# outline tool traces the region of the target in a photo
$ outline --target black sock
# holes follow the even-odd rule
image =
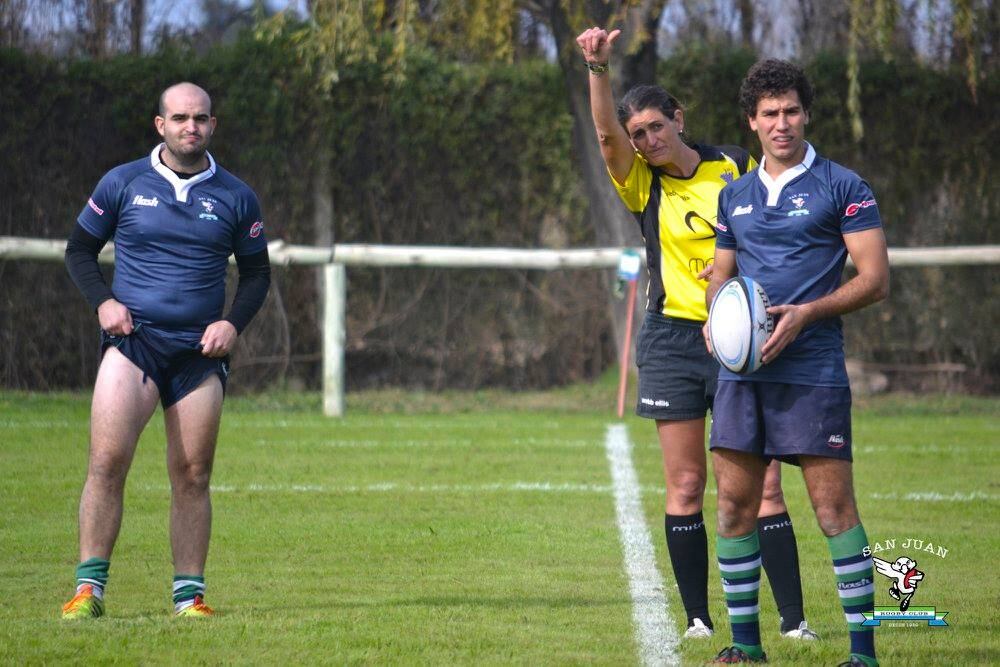
[[[804,618],[803,604],[797,545],[790,516],[786,512],[757,519],[762,564],[769,581],[781,619],[781,633],[796,629]]]
[[[690,628],[694,618],[699,618],[708,628],[714,628],[708,610],[707,586],[708,582],[708,556],[707,537],[702,512],[687,516],[665,515],[665,531],[668,550],[674,575],[687,615],[687,623]]]

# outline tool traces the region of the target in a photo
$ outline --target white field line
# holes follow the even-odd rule
[[[68,420],[46,420],[28,419],[22,420],[16,419],[6,419],[0,420],[0,428],[6,429],[53,428],[64,428],[78,425],[78,422],[72,422]],[[85,425],[85,422],[80,421],[79,424]]]
[[[876,500],[899,500],[915,502],[970,502],[979,500],[994,501],[1000,499],[1000,496],[976,491],[966,493],[956,492],[945,494],[937,492],[929,491],[927,492],[911,492],[903,494],[891,493],[874,493],[869,496]]]
[[[484,444],[482,439],[465,438],[451,439],[430,438],[426,439],[372,440],[309,438],[301,439],[258,439],[255,444],[267,447],[287,447],[292,446],[370,449],[379,448],[424,448],[471,447]],[[529,438],[511,438],[503,441],[503,446],[515,446],[580,449],[601,446],[592,440],[576,439],[527,437]]]
[[[930,444],[878,445],[862,445],[851,448],[854,454],[881,453],[889,453],[893,454],[904,453],[915,453],[919,454],[940,453],[949,454],[992,451],[994,444],[990,443],[980,444]]]
[[[656,566],[653,545],[642,511],[641,493],[631,456],[631,445],[625,425],[620,424],[608,425],[605,444],[613,483],[617,518],[633,605],[633,617],[642,663],[646,665],[678,665],[680,658],[677,650],[679,639],[673,624],[669,618],[663,580]]]
[[[360,439],[342,438],[338,439],[309,437],[301,438],[270,437],[256,439],[255,444],[265,447],[318,447],[363,449],[394,448],[427,448],[469,447],[483,444],[482,439],[478,437],[443,439],[431,437],[424,439]],[[903,453],[929,454],[933,453],[960,454],[992,451],[993,446],[987,442],[980,445],[958,444],[864,445],[853,447],[854,454]],[[516,437],[503,441],[503,446],[517,446],[577,449],[590,448],[603,445],[587,439],[570,439],[559,437],[546,438],[534,437]],[[633,445],[633,449],[661,450],[659,443],[648,439],[644,444]],[[47,422],[27,425],[38,427],[47,427],[60,424]],[[0,429],[6,425],[0,421]],[[68,426],[69,422],[64,422],[62,426]]]
[[[438,484],[420,485],[392,482],[375,483],[364,485],[286,484],[266,484],[254,483],[246,485],[212,484],[211,491],[218,493],[306,493],[325,494],[384,493],[397,492],[408,493],[502,493],[506,492],[567,493],[584,493],[607,494],[614,490],[613,486],[596,484],[513,481],[504,483],[474,484]],[[944,493],[932,491],[901,494],[893,493],[872,493],[866,497],[873,500],[900,500],[912,502],[950,502],[959,503],[980,501],[993,502],[1000,501],[1000,495],[977,491]],[[646,485],[636,488],[640,494],[663,496],[663,487]],[[170,491],[167,484],[144,484],[139,486],[143,491],[155,492]],[[705,495],[715,495],[715,489],[708,489]]]
[[[211,491],[218,493],[328,493],[333,494],[398,492],[407,493],[443,493],[526,492],[557,493],[585,493],[608,494],[614,489],[609,485],[569,483],[529,482],[516,482],[481,484],[440,484],[418,485],[390,482],[361,485],[287,484],[255,484],[242,485],[212,484]],[[140,487],[146,491],[169,491],[169,487],[165,484],[156,485],[146,484]],[[662,489],[655,487],[647,487],[640,490],[644,493],[662,493]]]

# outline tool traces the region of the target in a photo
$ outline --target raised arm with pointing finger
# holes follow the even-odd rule
[[[602,155],[610,173],[618,183],[624,183],[635,159],[635,151],[625,130],[618,119],[609,76],[612,46],[621,34],[621,30],[614,30],[609,33],[603,29],[595,27],[585,31],[578,36],[577,42],[583,52],[584,58],[590,72],[589,81],[591,107],[592,115]]]

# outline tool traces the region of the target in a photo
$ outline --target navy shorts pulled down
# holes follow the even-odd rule
[[[158,388],[163,407],[168,408],[199,386],[208,376],[215,374],[219,376],[224,391],[229,372],[229,357],[219,358],[204,357],[199,349],[200,337],[189,333],[167,331],[139,323],[130,335],[117,337],[101,330],[101,355],[112,345],[143,372],[143,382],[150,378]]]
[[[777,459],[785,463],[798,464],[798,455],[810,455],[852,461],[851,426],[851,393],[849,387],[829,387],[767,382],[720,380],[715,399],[709,449],[727,449],[757,454],[767,459]]]
[[[636,348],[636,361],[639,373],[639,387],[636,415],[659,420],[685,420],[703,418],[712,407],[719,370],[717,361],[708,353],[702,333],[703,322],[666,317],[659,313],[647,312],[638,337]]]

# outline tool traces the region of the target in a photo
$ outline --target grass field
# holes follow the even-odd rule
[[[143,436],[127,486],[124,526],[112,561],[107,617],[91,623],[62,623],[58,610],[72,590],[76,551],[76,512],[86,464],[89,395],[0,393],[0,459],[3,465],[0,532],[0,663],[111,662],[121,663],[422,664],[636,664],[640,662],[605,439],[612,417],[613,377],[597,384],[544,393],[409,394],[401,391],[350,394],[345,420],[323,419],[318,395],[277,394],[228,400],[213,480],[214,530],[207,576],[208,600],[222,615],[199,623],[171,618],[164,431],[158,413]],[[886,626],[876,631],[882,665],[966,665],[1000,663],[997,608],[1000,590],[995,570],[1000,512],[1000,399],[888,396],[857,403],[855,412],[856,488],[870,540],[898,540],[884,556],[910,555],[927,575],[912,602],[948,612],[948,628]],[[785,467],[785,488],[800,547],[807,617],[823,639],[807,645],[780,638],[768,585],[760,593],[765,648],[774,664],[837,664],[847,656],[847,632],[836,597],[826,544],[815,525],[797,469]],[[684,620],[662,537],[662,471],[652,424],[627,418],[644,519],[655,549],[655,565],[666,582],[667,610],[678,633]],[[682,664],[702,664],[727,642],[728,628],[716,570],[712,569],[712,611],[719,633],[712,641],[682,642],[677,650]],[[945,558],[900,547],[910,537],[948,549]],[[710,535],[714,535],[713,487],[705,500]],[[887,579],[878,583],[876,604],[889,604]]]

